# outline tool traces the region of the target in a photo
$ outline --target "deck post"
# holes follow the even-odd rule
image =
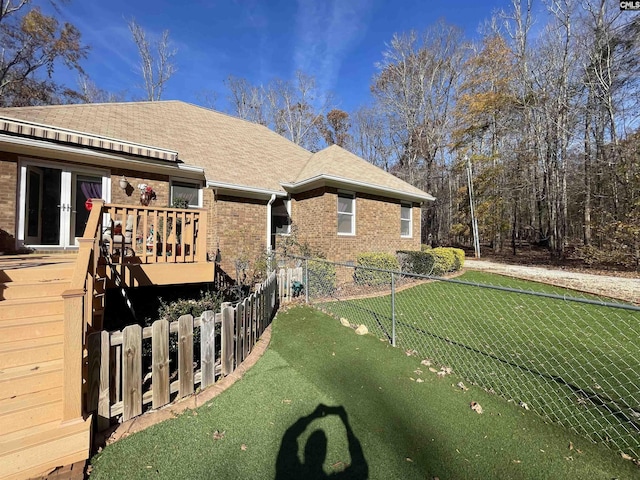
[[[68,421],[82,417],[82,377],[83,333],[83,320],[85,291],[81,289],[63,291],[64,305],[64,343],[63,356],[64,360],[63,369],[63,402],[62,421]]]
[[[199,223],[197,231],[197,237],[196,239],[197,245],[196,262],[207,262],[207,255],[208,215],[207,211],[203,210],[199,212]],[[194,228],[194,234],[196,234],[196,230]]]

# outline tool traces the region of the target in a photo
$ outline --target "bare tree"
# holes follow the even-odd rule
[[[126,92],[120,92],[116,93],[107,91],[98,87],[89,76],[83,73],[79,75],[77,82],[78,82],[79,92],[82,101],[86,103],[103,103],[124,102],[126,99]]]
[[[251,85],[247,79],[230,75],[224,82],[229,91],[228,99],[232,106],[234,115],[240,118],[263,125],[267,125],[266,112],[266,99],[263,87]]]
[[[147,33],[133,18],[128,22],[128,26],[138,50],[140,57],[140,72],[143,78],[144,83],[143,87],[146,93],[146,99],[150,101],[157,101],[161,99],[166,84],[176,71],[176,68],[173,60],[178,50],[171,47],[168,30],[164,30],[160,39],[156,42],[152,46],[147,38]]]
[[[326,91],[321,94],[316,89],[315,77],[297,70],[294,81],[288,81],[277,79],[271,82],[265,89],[265,96],[267,103],[269,122],[274,130],[295,143],[313,151],[318,149],[322,137],[320,131],[322,124],[323,114],[330,109],[331,97]]]

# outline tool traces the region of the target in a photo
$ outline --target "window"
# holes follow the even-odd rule
[[[401,237],[412,237],[412,208],[410,204],[401,204]]]
[[[178,205],[181,206],[185,206],[197,208],[201,207],[201,191],[200,184],[196,183],[191,183],[183,181],[172,181],[171,186],[171,205],[174,206]]]
[[[283,199],[276,199],[272,205],[272,232],[276,234],[291,234],[291,219],[290,215],[291,209],[291,200]]]
[[[338,193],[337,213],[338,235],[355,235],[355,196],[351,194]]]

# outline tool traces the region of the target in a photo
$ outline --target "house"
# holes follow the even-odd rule
[[[138,204],[136,185],[144,183],[152,186],[157,196],[154,206],[170,206],[177,196],[188,196],[190,206],[205,209],[209,216],[206,247],[209,254],[219,253],[224,270],[233,273],[235,259],[244,256],[252,260],[260,253],[277,247],[277,234],[287,234],[293,221],[300,236],[332,260],[349,261],[360,251],[390,251],[418,248],[420,243],[420,204],[434,198],[337,146],[332,146],[313,154],[290,142],[265,127],[210,110],[176,101],[10,108],[0,109],[0,190],[5,207],[0,214],[0,250],[10,251],[26,246],[37,249],[74,248],[86,220],[83,208],[87,193],[100,195],[106,203]],[[123,190],[118,184],[123,177],[131,187]]]
[[[118,283],[128,287],[212,281],[214,274],[213,259],[233,278],[238,260],[252,261],[279,248],[279,242],[295,229],[297,237],[333,261],[351,261],[361,251],[388,251],[419,249],[421,234],[421,205],[434,198],[335,145],[313,154],[262,126],[179,101],[147,102],[8,108],[0,109],[0,237],[0,252],[8,253],[30,249],[41,255],[0,259],[0,478],[26,478],[54,466],[88,458],[91,424],[83,382],[83,352],[87,332],[100,330],[105,289]],[[73,255],[43,256],[62,252],[77,252]]]

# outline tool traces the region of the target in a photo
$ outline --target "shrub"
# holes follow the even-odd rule
[[[460,249],[440,247],[433,249],[430,247],[423,245],[420,251],[397,251],[398,258],[401,263],[403,271],[417,274],[441,276],[448,272],[456,271],[462,268],[464,264],[464,252]]]
[[[336,288],[336,270],[335,265],[321,261],[312,260],[308,260],[308,292],[310,297],[324,297],[333,294]]]
[[[401,270],[405,272],[413,273],[423,275],[430,275],[432,272],[434,261],[434,256],[424,251],[398,251],[397,254]]]
[[[456,258],[451,248],[442,247],[438,247],[431,250],[431,254],[435,257],[434,273],[436,269],[438,271],[437,275],[441,275],[448,272],[454,271],[455,269]]]
[[[454,267],[454,271],[458,271],[462,269],[464,266],[465,258],[465,254],[464,250],[457,248],[450,248],[453,253],[455,258]]]
[[[366,252],[356,255],[357,266],[354,272],[354,279],[356,284],[363,285],[377,286],[390,283],[391,279],[391,275],[386,272],[382,272],[365,268],[357,268],[360,267],[365,267],[396,271],[400,269],[398,260],[395,255],[386,253]]]
[[[162,319],[166,319],[170,321],[176,321],[180,316],[190,314],[195,318],[200,316],[205,311],[210,310],[215,312],[219,312],[223,299],[221,293],[209,291],[202,291],[197,299],[180,299],[170,302],[160,301],[160,306],[158,310],[158,318]]]

